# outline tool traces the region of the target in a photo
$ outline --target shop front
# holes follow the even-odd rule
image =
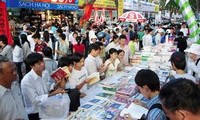
[[[78,0],[7,0],[6,3],[7,6],[9,10],[9,15],[12,16],[18,17],[21,20],[26,20],[24,19],[32,20],[29,22],[40,21],[48,21],[52,19],[60,19],[60,21],[63,17],[64,16],[69,16],[67,17],[73,21],[74,19],[74,11],[78,10]],[[17,11],[18,11],[18,13],[14,12]],[[17,16],[18,15],[20,16]]]

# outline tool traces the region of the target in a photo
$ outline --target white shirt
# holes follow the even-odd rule
[[[70,85],[71,89],[77,88],[75,87],[80,84],[85,80],[86,80],[88,76],[87,71],[85,68],[86,67],[82,67],[80,71],[78,70],[73,69],[71,74],[69,78]],[[84,93],[87,91],[87,84],[86,84],[79,90]]]
[[[180,31],[183,32],[184,36],[188,36],[188,29],[186,28],[181,28]]]
[[[25,106],[27,114],[39,113],[39,103],[48,98],[48,94],[50,89],[51,81],[50,76],[48,72],[49,71],[43,71],[42,76],[43,77],[38,76],[34,71],[33,68],[30,72],[25,75],[21,82],[21,88],[23,96]]]
[[[12,55],[13,53],[13,62],[23,62],[23,51],[21,47],[20,49],[20,47],[16,45],[13,50]]]
[[[193,75],[193,72],[195,72],[195,76],[194,76],[198,81],[199,83],[200,78],[199,80],[200,76],[200,60],[196,66],[195,63],[197,62],[190,62],[192,61],[188,62],[188,66],[187,64],[188,68],[188,74]]]
[[[12,89],[8,89],[0,85],[0,119],[3,120],[15,120],[19,119],[28,120],[28,117],[25,111],[25,109],[23,105],[23,101],[21,92],[19,86],[20,85],[16,82],[13,82],[11,88]]]
[[[11,61],[13,61],[12,50],[13,50],[11,46],[10,45],[6,45],[0,53],[1,55],[6,57]]]
[[[143,46],[152,46],[153,45],[152,40],[152,38],[153,40],[152,35],[149,34],[144,37],[143,35],[144,38],[143,41]]]
[[[97,68],[98,70],[98,65],[96,61],[96,58],[89,54],[87,58],[85,60],[85,64],[84,65],[88,73],[88,75],[89,75],[95,72],[98,72]]]
[[[31,50],[29,46],[28,42],[25,42],[22,46],[23,54],[24,59],[23,57],[24,61],[31,52]]]
[[[191,80],[195,83],[196,83],[196,79],[191,75],[186,73],[184,74],[177,74],[173,75],[176,79],[179,78],[185,78]]]
[[[155,35],[155,40],[157,46],[159,44],[161,40],[161,36],[160,33],[157,33],[156,37]]]
[[[111,48],[115,48],[119,45],[114,43],[114,42],[109,43],[106,47],[105,50],[107,53]]]
[[[35,47],[35,42],[32,37],[34,35],[29,35],[28,34],[27,39],[30,43],[31,51],[34,52],[36,51],[34,51]]]
[[[129,59],[131,55],[131,51],[129,47],[128,47],[126,44],[124,48],[119,47],[121,46],[116,47],[117,50],[121,50],[120,49],[124,51],[125,52],[124,56],[124,60],[125,64],[129,64]]]
[[[111,63],[111,60],[110,59],[106,60],[106,62],[105,62],[105,66],[107,66],[109,64],[108,68],[107,68],[107,71],[106,71],[106,77],[112,76],[114,74],[117,72],[117,69],[120,62],[119,59],[117,59],[114,61],[114,63]],[[110,63],[110,64],[109,63]]]

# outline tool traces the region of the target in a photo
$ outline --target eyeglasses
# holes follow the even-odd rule
[[[0,62],[8,62],[10,60],[8,58],[2,55],[0,55]]]

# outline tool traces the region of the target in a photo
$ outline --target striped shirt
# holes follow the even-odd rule
[[[150,111],[149,112],[148,117],[147,115],[146,120],[166,120],[166,116],[164,112],[164,111],[161,110],[157,108],[155,108]],[[154,96],[152,99],[151,98],[147,104],[147,108],[150,109],[151,106],[157,103],[161,103],[160,102],[158,95]]]

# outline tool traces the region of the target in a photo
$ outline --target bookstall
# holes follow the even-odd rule
[[[140,106],[134,104],[132,101],[137,98],[146,103],[148,100],[138,93],[134,79],[137,72],[141,69],[145,69],[149,68],[155,71],[158,75],[160,79],[161,85],[164,83],[166,78],[172,71],[170,68],[171,64],[169,63],[169,59],[172,53],[176,48],[171,44],[163,44],[153,47],[148,47],[144,49],[144,51],[136,53],[136,55],[131,58],[131,62],[133,66],[129,67],[126,67],[124,71],[118,73],[113,76],[106,79],[92,86],[87,92],[87,96],[81,99],[81,106],[76,112],[71,114],[67,119],[72,120],[84,119],[87,120],[121,120],[124,113],[131,111],[131,116],[136,119],[140,119],[143,114],[147,114],[148,110]]]

